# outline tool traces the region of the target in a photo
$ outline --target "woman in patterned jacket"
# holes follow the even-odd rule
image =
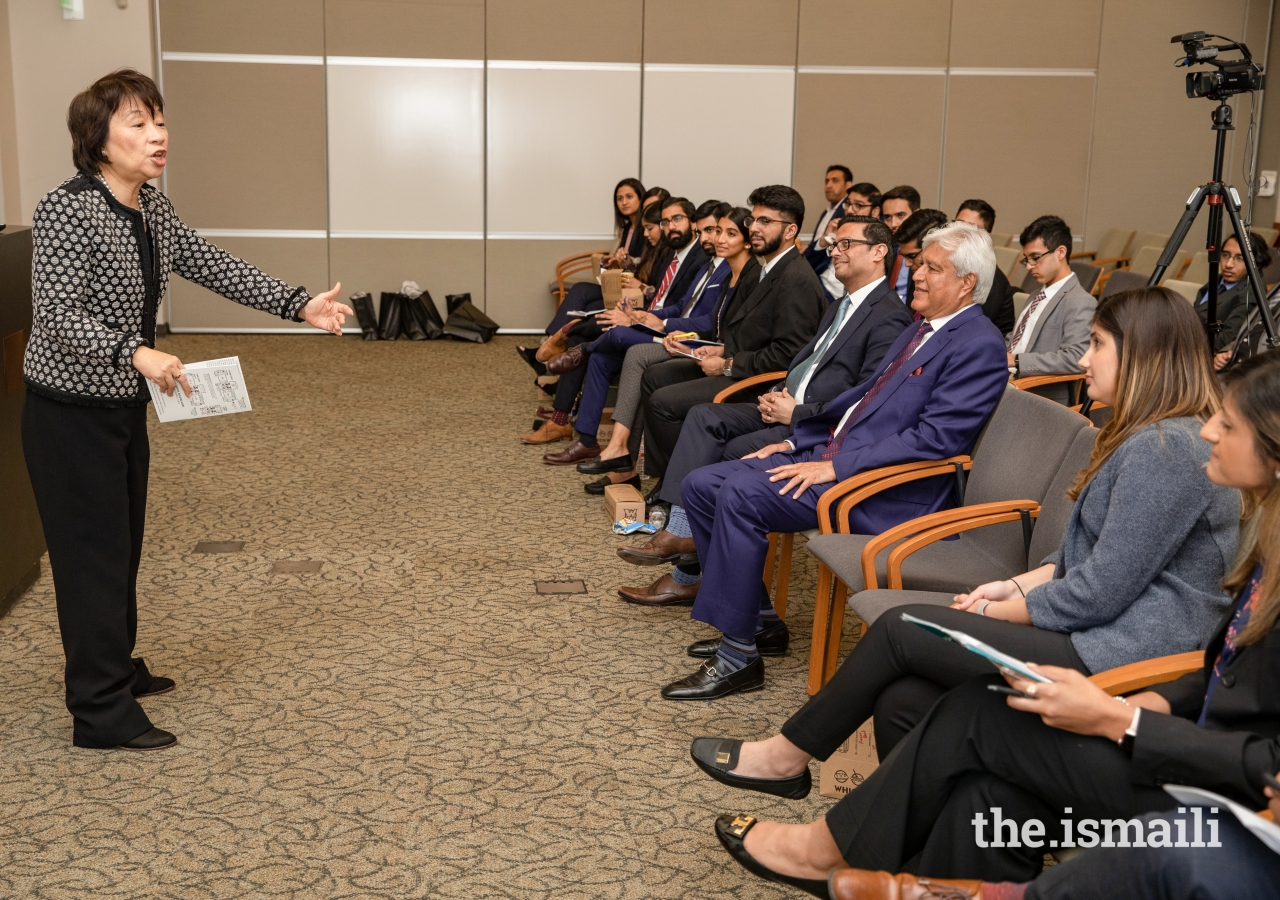
[[[33,224],[33,324],[24,364],[26,395],[22,424],[23,450],[48,546],[65,657],[66,704],[74,719],[73,743],[79,747],[154,750],[175,745],[176,736],[153,726],[137,699],[173,690],[173,680],[151,675],[142,659],[132,657],[137,626],[136,579],[141,554],[149,461],[146,406],[149,380],[170,395],[176,388],[191,396],[180,359],[155,349],[156,315],[171,272],[245,305],[337,334],[351,309],[334,301],[341,285],[313,298],[207,243],[178,219],[167,197],[146,182],[162,174],[168,152],[162,97],[152,79],[126,68],[103,77],[73,99],[67,117],[78,174],[47,194],[36,207]]]

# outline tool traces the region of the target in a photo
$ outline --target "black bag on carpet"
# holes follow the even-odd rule
[[[352,294],[351,299],[362,332],[363,340],[369,341],[378,340],[378,325],[371,295],[366,292]]]
[[[499,326],[471,303],[469,294],[447,295],[446,300],[449,310],[449,315],[444,328],[444,333],[458,339],[479,343],[488,342],[498,330]]]
[[[403,330],[403,323],[405,299],[402,294],[390,292],[381,292],[381,298],[379,320],[380,325],[379,334],[380,339],[394,341],[399,337]]]

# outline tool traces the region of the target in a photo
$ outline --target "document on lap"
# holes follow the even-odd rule
[[[1180,802],[1189,806],[1212,807],[1226,807],[1244,827],[1252,833],[1273,852],[1280,854],[1280,826],[1263,818],[1245,807],[1221,795],[1199,788],[1181,785],[1165,784],[1163,789]]]
[[[931,622],[903,613],[902,620],[912,623],[938,636],[959,644],[967,650],[987,659],[1000,669],[1007,670],[1012,674],[1035,682],[1048,683],[1051,679],[1029,668],[1025,662],[1018,660],[963,632],[943,627]]]
[[[172,395],[166,395],[155,383],[147,382],[159,420],[166,422],[252,411],[238,357],[225,358],[186,364],[183,371],[192,390],[191,398],[186,396],[180,385],[176,386]]]

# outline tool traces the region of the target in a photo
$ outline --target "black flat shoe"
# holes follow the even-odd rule
[[[137,698],[148,697],[166,693],[174,690],[176,685],[174,680],[166,677],[152,676],[148,687],[143,691],[133,694]]]
[[[783,778],[763,778],[738,775],[731,772],[738,764],[742,741],[728,738],[700,737],[692,742],[690,752],[695,764],[713,779],[730,786],[796,800],[806,798],[811,791],[812,779],[808,767],[799,775]]]
[[[631,460],[629,455],[607,459],[597,458],[578,463],[577,470],[580,474],[591,475],[604,474],[614,472],[628,472],[634,470],[634,464]]]
[[[606,487],[613,484],[623,484],[631,486],[638,490],[642,487],[638,476],[633,477],[623,482],[613,482],[607,475],[596,481],[585,483],[583,487],[587,494],[602,496]]]
[[[784,621],[756,633],[755,639],[757,650],[761,656],[782,656],[786,654],[789,642],[789,633]],[[719,637],[695,642],[687,648],[688,655],[695,658],[712,658],[717,654],[720,644]]]
[[[659,479],[652,489],[645,496],[645,500],[646,508],[649,508],[662,501],[659,496],[663,485],[662,479]]]
[[[178,741],[177,737],[173,734],[155,727],[130,740],[119,745],[119,749],[134,751],[151,751],[164,749],[176,745]]]
[[[739,692],[748,692],[761,689],[764,685],[764,668],[762,659],[758,657],[742,669],[722,674],[714,661],[704,662],[696,672],[685,678],[664,687],[661,692],[663,698],[671,700],[709,700]]]
[[[547,374],[547,367],[536,359],[536,354],[537,348],[527,348],[522,346],[518,346],[517,351],[521,358],[525,360],[533,369],[537,376],[543,376]]]
[[[743,815],[733,816],[723,815],[717,818],[715,825],[716,834],[723,846],[736,861],[751,873],[767,880],[795,887],[825,900],[829,897],[827,880],[798,878],[777,873],[761,864],[745,850],[743,843],[744,835],[758,822],[754,817]]]

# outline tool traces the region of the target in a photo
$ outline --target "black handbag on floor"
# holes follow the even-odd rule
[[[446,300],[449,311],[449,315],[444,327],[444,333],[458,339],[479,343],[488,342],[498,330],[499,326],[471,303],[469,294],[447,295]]]
[[[413,324],[410,331],[410,337],[415,340],[434,340],[444,336],[444,324],[428,291],[418,296],[406,296],[405,304],[408,314],[408,318]]]
[[[381,297],[379,319],[379,339],[394,341],[399,337],[403,329],[403,325],[405,298],[400,293],[382,292]]]
[[[358,321],[361,328],[363,339],[367,341],[379,340],[378,325],[371,295],[366,292],[352,294],[350,299],[355,310]]]

